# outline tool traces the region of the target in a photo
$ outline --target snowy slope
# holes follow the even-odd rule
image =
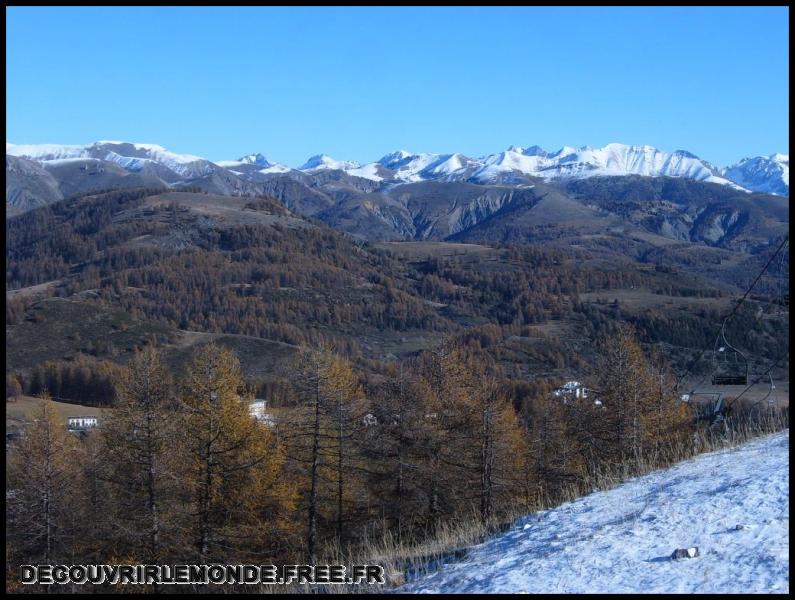
[[[786,593],[789,589],[789,430],[735,448],[702,455],[671,468],[632,480],[611,490],[598,492],[559,507],[522,518],[509,531],[473,548],[463,560],[446,564],[440,570],[410,582],[396,591],[409,592],[651,593],[660,592],[685,593]],[[699,546],[700,557],[675,561],[669,558],[674,549]]]
[[[537,146],[528,147],[512,146],[505,151],[478,158],[471,158],[461,154],[413,153],[402,150],[384,156],[380,160],[362,165],[356,161],[338,160],[324,154],[314,155],[296,170],[312,175],[327,170],[340,170],[350,175],[390,185],[427,181],[466,181],[484,184],[527,184],[528,178],[537,177],[548,180],[630,175],[679,177],[721,184],[741,189],[784,195],[788,195],[788,155],[779,154],[745,159],[730,167],[720,170],[691,153],[684,151],[666,152],[651,146],[612,143],[600,148],[565,146],[555,152],[548,152]],[[243,176],[258,174],[287,173],[293,170],[285,165],[268,161],[263,155],[256,153],[234,160],[227,160],[214,163],[197,156],[173,153],[158,145],[112,141],[101,141],[90,145],[59,145],[55,144],[21,145],[7,143],[7,154],[44,163],[56,160],[98,159],[113,162],[130,171],[140,171],[148,164],[158,164],[166,167],[184,179],[203,177],[216,172],[217,168],[233,169]]]
[[[361,167],[344,170],[350,175],[360,177],[376,181],[382,181],[383,179],[379,173],[379,165],[376,163],[371,163]]]
[[[340,169],[350,174],[379,181],[384,180],[379,166],[391,173],[390,181],[413,182],[430,180],[461,181],[470,180],[481,183],[511,181],[522,175],[550,179],[632,175],[681,177],[739,187],[736,183],[720,175],[719,171],[693,154],[683,151],[665,152],[650,146],[636,146],[614,143],[600,148],[565,146],[552,154],[536,146],[527,148],[512,146],[505,151],[476,159],[470,158],[458,153],[448,154],[421,153],[415,154],[400,150],[387,155],[375,162],[362,166],[352,161],[339,161],[324,155],[313,156],[299,170],[310,172],[319,169]]]
[[[421,181],[431,178],[424,174],[445,161],[451,155],[443,155],[432,153],[422,153],[404,156],[402,160],[383,165],[395,171],[395,179],[406,182],[414,182]],[[378,162],[384,161],[388,157],[384,157]]]
[[[339,161],[325,154],[321,154],[310,157],[298,170],[309,171],[324,169],[341,170],[345,171],[356,169],[360,167],[359,163],[352,161]]]
[[[73,158],[82,158],[89,157],[88,146],[76,145],[50,144],[19,144],[7,143],[6,148],[6,154],[38,161]]]
[[[148,163],[159,164],[186,178],[199,177],[213,172],[214,168],[212,163],[198,156],[173,153],[159,145],[146,143],[132,143],[120,141],[100,141],[85,146],[48,144],[28,145],[19,145],[8,143],[6,154],[47,163],[54,160],[91,158],[113,162],[130,171],[139,171]]]
[[[584,178],[598,176],[617,176],[636,175],[654,177],[679,177],[726,185],[739,189],[788,195],[788,155],[777,154],[744,160],[734,166],[721,170],[691,153],[683,150],[667,152],[648,145],[632,145],[612,143],[600,148],[564,146],[555,152],[548,152],[537,146],[525,147],[511,146],[505,151],[475,159],[457,153],[449,154],[424,153],[416,154],[401,150],[388,154],[377,161],[363,165],[353,161],[339,161],[324,155],[316,155],[298,169],[309,173],[321,169],[337,169],[353,175],[379,181],[411,183],[432,180],[455,181],[470,181],[486,184],[510,182],[522,182],[523,177],[540,177],[548,180]]]
[[[600,176],[633,175],[682,177],[723,184],[732,184],[728,180],[719,176],[711,166],[694,155],[684,151],[668,153],[647,145],[639,146],[612,143],[600,148],[583,147],[578,149],[566,146],[551,155],[536,147],[525,149],[512,147],[504,152],[486,158],[482,169],[474,174],[474,178],[483,181],[493,180],[500,173],[516,171],[529,175],[550,179]]]
[[[265,156],[259,153],[253,153],[235,160],[231,160],[217,161],[216,164],[222,167],[229,168],[246,165],[253,165],[258,166],[261,168],[267,168],[273,166],[267,159]]]
[[[774,155],[746,158],[726,169],[723,175],[727,178],[750,190],[783,195],[789,195],[789,156],[782,154],[772,154]]]

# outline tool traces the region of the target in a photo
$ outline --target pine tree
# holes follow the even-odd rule
[[[597,364],[596,392],[588,402],[598,399],[602,404],[596,408],[591,407],[590,413],[596,413],[593,423],[597,426],[597,438],[601,445],[601,458],[625,469],[641,460],[653,433],[649,425],[655,411],[654,384],[646,358],[636,339],[631,326],[621,324],[614,334],[603,339],[600,345],[600,353]]]
[[[193,517],[189,530],[198,560],[207,561],[229,555],[240,556],[246,552],[264,552],[266,548],[273,548],[277,540],[264,538],[264,532],[285,536],[290,532],[289,515],[294,507],[294,491],[283,476],[284,454],[270,428],[254,419],[250,414],[247,405],[251,398],[238,395],[243,391],[239,361],[230,351],[214,344],[208,344],[195,351],[182,385],[181,433],[188,453],[184,482]]]
[[[587,399],[573,403],[565,404],[562,398],[553,396],[551,387],[541,386],[533,398],[528,409],[528,459],[526,465],[525,500],[529,507],[543,507],[553,505],[561,496],[567,486],[576,482],[584,475],[584,467],[581,457],[581,436],[577,435],[578,419],[583,426],[590,426],[586,416],[593,412],[582,408],[591,409],[594,401]]]
[[[110,473],[114,465],[109,459],[102,429],[81,433],[81,484],[78,489],[74,490],[76,505],[75,521],[78,540],[76,544],[76,556],[80,556],[88,562],[98,563],[107,562],[110,557],[120,556],[126,552],[130,539],[129,535],[119,536],[120,523],[126,523],[124,512],[119,510],[120,498],[111,480]],[[123,527],[122,531],[129,534],[134,532]]]
[[[338,540],[343,540],[343,526],[346,521],[347,506],[353,504],[356,496],[361,497],[366,494],[362,484],[359,469],[363,468],[359,449],[365,426],[364,419],[367,412],[367,405],[362,384],[348,361],[336,355],[331,363],[326,374],[326,384],[328,388],[328,395],[331,402],[330,415],[334,425],[333,451],[336,456],[334,468],[334,476],[336,480],[336,500],[335,533]]]
[[[64,423],[57,417],[48,394],[44,393],[30,424],[26,427],[23,438],[9,453],[8,491],[9,500],[7,510],[9,533],[16,554],[26,561],[35,561],[47,564],[66,559],[70,554],[75,540],[76,492],[81,487],[81,448],[77,439],[67,431]]]
[[[367,454],[374,468],[371,477],[371,487],[381,500],[382,513],[401,535],[423,524],[427,508],[425,493],[432,478],[426,441],[433,435],[433,420],[427,406],[429,390],[422,380],[402,363],[399,370],[389,378],[380,382],[376,389],[373,409],[378,425],[376,434],[367,439]]]
[[[471,496],[472,482],[467,479],[466,471],[471,469],[471,464],[461,450],[461,444],[467,437],[466,428],[471,419],[472,404],[468,401],[474,396],[475,379],[470,370],[469,358],[463,349],[447,342],[435,350],[422,353],[414,366],[428,391],[425,417],[428,421],[424,452],[429,463],[429,477],[426,483],[428,504],[427,511],[431,522],[437,522],[446,514],[450,514],[458,507],[473,508],[474,500]]]
[[[171,379],[161,352],[149,347],[136,354],[117,382],[118,403],[115,409],[107,412],[103,424],[102,439],[109,469],[108,478],[113,483],[119,510],[116,518],[125,547],[140,550],[142,560],[152,563],[162,560],[164,553],[164,528],[173,516],[169,514],[174,501],[175,479],[179,467],[180,449],[174,446],[177,439],[176,405],[172,390]]]
[[[309,465],[307,485],[300,486],[306,491],[306,534],[305,543],[308,563],[313,565],[317,560],[318,526],[320,503],[321,470],[324,466],[322,453],[323,431],[327,425],[329,401],[325,384],[325,377],[333,360],[333,355],[328,347],[322,346],[316,351],[305,349],[299,351],[294,361],[292,383],[296,392],[298,407],[293,411],[287,440],[290,458]],[[305,467],[299,467],[299,472],[306,473]]]
[[[303,349],[296,357],[293,367],[292,384],[298,404],[290,412],[288,431],[285,436],[291,460],[296,464],[295,470],[305,492],[306,520],[306,549],[310,562],[316,561],[324,523],[333,523],[333,534],[340,540],[343,536],[347,516],[358,498],[366,497],[361,471],[363,466],[360,448],[365,426],[363,421],[367,411],[367,404],[360,381],[349,362],[337,356],[328,344],[321,344],[317,350]]]
[[[693,420],[687,403],[682,402],[677,392],[676,385],[676,380],[662,354],[658,349],[651,353],[649,367],[650,378],[653,384],[652,393],[652,409],[647,420],[650,439],[650,450],[655,451],[656,459],[670,460],[670,449],[674,446],[685,442],[692,431]]]

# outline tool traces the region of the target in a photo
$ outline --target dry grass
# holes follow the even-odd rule
[[[487,258],[492,259],[499,256],[499,250],[487,246],[476,244],[430,241],[399,241],[397,242],[384,242],[374,243],[375,247],[389,251],[405,259],[412,260],[423,260],[428,257],[451,258]]]
[[[648,289],[640,288],[632,288],[630,289],[614,289],[580,293],[579,297],[582,302],[610,304],[617,298],[620,302],[622,310],[630,312],[634,314],[643,312],[653,308],[692,313],[699,307],[711,307],[717,310],[721,310],[730,305],[735,300],[729,297],[717,298],[705,297],[701,298],[689,296],[671,296],[656,293]]]
[[[26,396],[22,396],[16,401],[6,402],[6,428],[15,426],[20,427],[31,420],[37,413],[41,398]],[[50,400],[50,404],[58,418],[66,425],[68,416],[84,416],[91,415],[102,417],[107,411],[112,409],[88,406],[58,401]]]

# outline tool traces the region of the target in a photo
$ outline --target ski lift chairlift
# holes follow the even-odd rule
[[[744,354],[734,347],[726,340],[725,333],[725,322],[721,331],[721,335],[724,345],[717,349],[718,356],[716,370],[713,374],[712,379],[712,385],[724,386],[735,385],[747,385],[748,379],[748,361]]]

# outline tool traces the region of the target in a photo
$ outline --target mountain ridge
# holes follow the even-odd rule
[[[685,149],[667,153],[649,145],[634,145],[610,143],[600,148],[565,146],[554,152],[549,152],[538,146],[510,146],[504,151],[475,158],[460,154],[416,153],[400,150],[385,155],[378,160],[363,164],[356,161],[338,160],[325,154],[315,154],[298,168],[271,162],[261,153],[253,153],[234,160],[213,161],[194,155],[174,153],[157,144],[110,141],[99,141],[89,145],[27,144],[22,145],[7,143],[7,154],[43,163],[59,160],[79,160],[91,158],[113,162],[128,170],[141,170],[148,161],[165,166],[185,179],[211,175],[216,167],[251,177],[253,170],[238,172],[239,167],[260,167],[256,172],[262,175],[297,172],[312,173],[323,170],[338,170],[352,176],[387,184],[397,184],[433,180],[518,184],[529,178],[539,178],[547,180],[630,175],[680,177],[779,195],[789,195],[788,155],[778,153],[746,158],[726,167],[718,168]]]
[[[552,244],[577,244],[577,235],[589,236],[591,246],[607,235],[637,257],[651,249],[630,240],[654,237],[653,246],[676,241],[719,247],[738,244],[754,255],[788,228],[788,198],[771,192],[749,192],[721,177],[722,172],[684,150],[665,154],[650,146],[609,145],[602,149],[565,147],[552,154],[539,147],[511,147],[486,159],[472,159],[461,154],[413,154],[402,149],[367,165],[338,161],[326,155],[316,155],[305,170],[291,169],[254,152],[233,161],[212,162],[197,156],[175,154],[158,145],[113,141],[81,146],[18,146],[7,144],[6,218],[68,198],[115,189],[148,188],[194,191],[229,197],[272,197],[296,213],[311,217],[359,239],[373,241],[434,241],[451,240],[484,243],[526,243],[534,240]],[[741,170],[750,179],[789,172],[772,165],[768,170],[757,161]],[[787,155],[770,155],[766,159],[786,166]]]

